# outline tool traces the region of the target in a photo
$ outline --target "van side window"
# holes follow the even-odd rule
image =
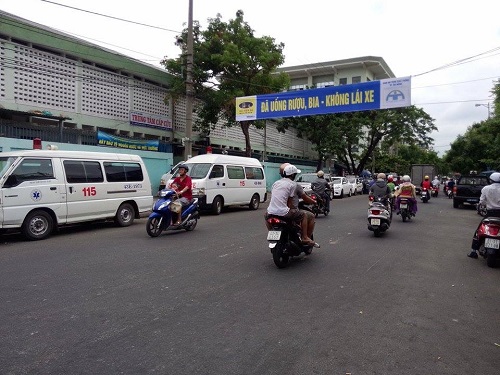
[[[245,167],[246,178],[249,179],[254,179],[263,180],[264,178],[264,176],[262,168],[254,167]]]
[[[219,178],[224,177],[224,170],[223,165],[214,165],[210,174],[209,178]]]
[[[243,167],[239,166],[227,166],[228,176],[229,179],[245,179],[245,176],[244,172]]]
[[[17,182],[20,183],[26,181],[40,180],[53,179],[54,177],[52,163],[50,159],[28,159],[28,158],[21,161],[20,165],[16,168],[12,174],[16,177]]]
[[[138,181],[143,181],[143,175],[141,165],[137,163],[113,162],[104,162],[104,166],[107,182],[115,182]]]
[[[63,163],[66,175],[67,183],[72,183],[103,182],[104,180],[102,171],[101,166],[99,162],[87,161],[76,161],[65,160]]]

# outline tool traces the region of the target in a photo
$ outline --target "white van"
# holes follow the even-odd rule
[[[60,225],[113,218],[119,226],[130,226],[134,219],[151,209],[153,201],[149,176],[142,160],[138,155],[107,153],[49,150],[27,150],[0,153],[0,228],[4,230],[8,229],[21,228],[22,233],[30,240],[39,240],[48,237],[54,228]]]
[[[188,174],[192,180],[193,198],[197,198],[201,209],[209,209],[215,214],[220,214],[224,206],[248,205],[250,209],[255,210],[259,208],[259,203],[267,201],[266,180],[263,166],[257,159],[253,158],[216,154],[203,154],[191,158],[185,162],[189,169]],[[177,166],[170,172],[174,177],[177,173]],[[167,187],[172,183],[173,177],[167,182]]]

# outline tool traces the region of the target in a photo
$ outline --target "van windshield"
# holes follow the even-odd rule
[[[16,159],[16,157],[0,157],[0,177],[4,175],[7,170],[13,163]]]
[[[210,168],[213,165],[210,163],[184,163],[188,166],[189,170],[188,175],[193,179],[202,179],[206,177]]]

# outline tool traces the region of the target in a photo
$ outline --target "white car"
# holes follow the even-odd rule
[[[296,182],[300,185],[301,185],[305,192],[309,192],[312,191],[311,184],[313,182],[317,179],[317,174],[315,173],[306,173],[299,175],[296,180]],[[324,178],[328,183],[330,187],[330,198],[333,198],[333,186],[332,177],[328,174],[324,174]]]
[[[353,193],[354,189],[353,185],[350,183],[346,177],[336,176],[337,177],[332,177],[333,187],[333,193],[334,197],[338,197],[342,198],[346,195],[350,197]]]
[[[348,177],[348,178],[349,183],[353,186],[353,195],[360,194],[362,194],[363,188],[362,179],[358,177],[353,177]]]

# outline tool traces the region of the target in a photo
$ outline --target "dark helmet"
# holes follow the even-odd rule
[[[189,170],[189,168],[186,164],[182,164],[178,166],[178,169],[184,168],[186,172],[186,174]]]

